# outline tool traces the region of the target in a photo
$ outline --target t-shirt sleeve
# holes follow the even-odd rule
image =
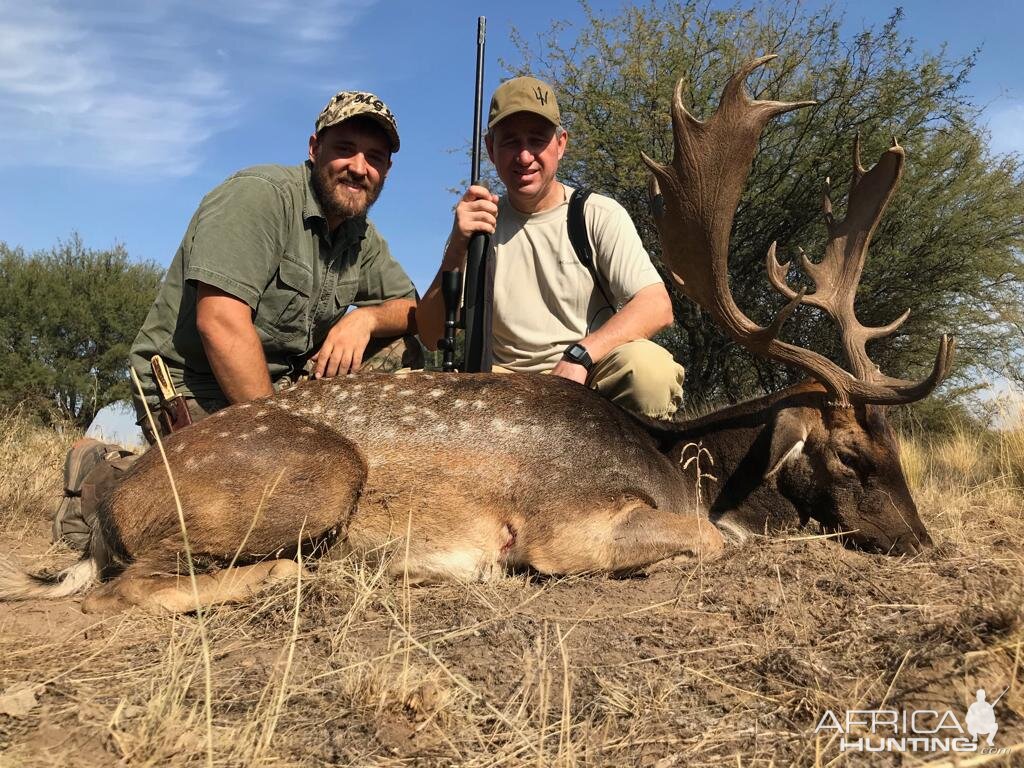
[[[209,284],[244,301],[255,310],[262,294],[277,267],[284,246],[281,239],[284,228],[282,222],[286,216],[284,194],[275,186],[263,178],[248,176],[228,179],[208,194],[201,203],[190,228],[191,243],[186,248],[185,280]]]
[[[589,235],[594,246],[598,271],[616,302],[621,304],[629,300],[642,289],[650,285],[662,283],[662,278],[654,266],[628,213],[619,203],[607,197],[591,195],[586,202],[586,210]]]
[[[416,291],[414,285],[400,264],[394,259],[386,242],[379,234],[374,226],[369,223],[360,253],[359,287],[353,305],[359,307],[378,304],[391,299],[400,298],[416,298]]]

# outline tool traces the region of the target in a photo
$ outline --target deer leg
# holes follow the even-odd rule
[[[526,533],[524,544],[525,563],[544,573],[563,574],[593,571],[606,571],[619,574],[631,572],[670,558],[713,559],[721,553],[724,545],[722,537],[712,523],[693,514],[680,514],[658,509],[636,499],[621,500],[616,507],[595,510],[581,516],[566,516],[549,529]]]
[[[352,518],[347,542],[353,552],[371,561],[387,560],[390,575],[415,583],[430,583],[454,580],[472,582],[504,576],[506,555],[515,544],[517,524],[511,515],[487,505],[477,497],[463,492],[453,484],[446,487],[445,497],[438,497],[436,488],[417,488],[418,493],[384,494],[371,487],[361,498],[358,511]],[[410,483],[384,480],[385,487],[413,487]]]
[[[121,575],[90,593],[82,604],[83,613],[112,614],[136,606],[153,613],[176,613],[187,612],[217,604],[242,602],[277,582],[295,579],[301,567],[293,560],[269,560],[251,565],[231,567],[210,573],[196,573],[195,592],[188,574],[173,575],[153,574],[151,565],[146,563],[133,564]]]
[[[339,539],[343,539],[366,478],[366,464],[355,444],[325,428],[283,418],[277,431],[270,431],[248,451],[226,450],[214,470],[206,458],[209,445],[192,446],[175,468],[184,522],[195,569],[199,606],[244,600],[279,578],[294,577],[298,565],[289,559],[301,551],[306,556],[320,556]],[[152,462],[146,474],[140,473],[116,490],[111,511],[118,528],[132,535],[125,546],[132,563],[118,577],[94,590],[83,603],[83,612],[111,613],[135,606],[162,612],[194,611],[197,602],[184,558],[185,547],[169,492],[160,493],[167,479],[163,466]],[[229,418],[215,428],[232,429]]]
[[[144,454],[113,493],[100,514],[105,526],[119,535],[127,561],[148,560],[159,551],[185,552],[173,493],[176,489],[194,560],[221,566],[236,559],[243,564],[280,557],[302,539],[343,538],[366,479],[366,462],[357,445],[326,426],[270,408],[248,403],[219,412],[168,439],[165,452],[171,469],[170,476],[158,451]],[[179,572],[172,557],[170,574]]]

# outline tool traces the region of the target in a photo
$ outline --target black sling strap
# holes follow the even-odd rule
[[[580,262],[587,268],[600,292],[613,313],[617,310],[612,300],[601,279],[596,266],[588,234],[584,214],[584,203],[593,191],[584,187],[575,191],[569,201],[567,220],[567,233],[576,255]]]

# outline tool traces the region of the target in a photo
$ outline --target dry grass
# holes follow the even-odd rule
[[[968,493],[983,487],[1018,495],[1024,494],[1024,408],[1015,421],[1007,424],[1001,430],[984,432],[964,427],[956,429],[948,436],[935,437],[904,435],[901,439],[901,460],[912,489],[921,489],[931,486]]]
[[[0,411],[0,524],[0,532],[17,532],[47,516],[55,506],[61,493],[63,459],[68,447],[80,435],[71,427],[58,430],[41,428],[32,424],[18,408],[10,411]]]
[[[196,617],[159,618],[132,613],[98,622],[80,613],[74,600],[0,607],[0,696],[15,683],[36,685],[38,704],[23,716],[0,715],[0,766],[104,765],[153,766],[429,765],[506,766],[632,765],[797,766],[923,765],[923,756],[839,754],[836,740],[813,730],[823,712],[882,707],[966,710],[977,687],[1000,692],[998,746],[1010,748],[1024,741],[1024,561],[1024,429],[996,435],[905,440],[903,457],[924,518],[939,546],[919,559],[862,556],[806,531],[737,548],[716,564],[662,570],[642,579],[517,577],[483,585],[410,586],[384,577],[381,569],[346,560],[324,562],[312,580],[284,585],[248,605],[209,611],[202,619],[213,672],[207,725],[203,642]],[[47,550],[48,516],[57,502],[62,455],[70,438],[40,433],[10,415],[0,422],[0,456],[9,468],[0,484],[0,542],[33,559]],[[970,757],[971,765],[1020,766],[1020,752]]]

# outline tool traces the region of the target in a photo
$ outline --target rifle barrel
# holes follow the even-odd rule
[[[465,331],[465,362],[463,368],[466,372],[489,372],[491,368],[489,339],[485,338],[491,328],[488,316],[487,287],[489,238],[485,233],[477,232],[472,236],[467,254],[463,316]],[[473,185],[480,182],[483,93],[484,58],[486,19],[481,15],[478,19],[477,38],[476,77],[474,107],[472,167],[471,172]]]
[[[483,15],[478,20],[476,56],[476,75],[474,111],[471,180],[474,185],[480,182],[482,120],[484,73],[484,60],[486,29],[486,19]]]

